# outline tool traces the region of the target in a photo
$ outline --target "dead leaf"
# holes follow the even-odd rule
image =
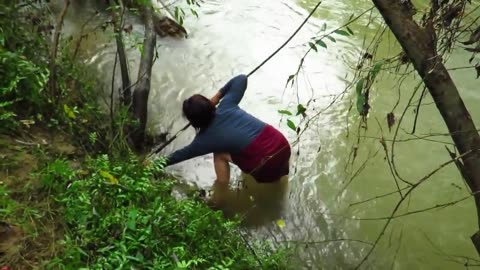
[[[28,120],[20,120],[20,122],[29,128],[31,126],[29,125],[34,125],[35,123],[35,121],[34,120],[30,120],[26,119]]]
[[[364,59],[372,60],[373,59],[373,55],[367,52],[365,52],[363,56]]]
[[[278,222],[276,222],[279,228],[282,229],[286,226],[284,220],[280,219],[278,220],[276,221]]]
[[[395,121],[395,116],[393,112],[391,112],[387,114],[387,122],[389,130],[391,133],[391,129],[394,125],[396,120]]]
[[[468,41],[462,42],[465,45],[469,45],[473,44],[478,41],[480,41],[480,25],[471,35]]]
[[[131,24],[128,26],[124,27],[124,29],[123,29],[126,33],[130,34],[131,33],[133,29],[133,25]]]
[[[454,19],[461,15],[463,9],[463,5],[461,4],[459,4],[455,6],[451,6],[450,9],[445,12],[443,16],[443,24],[445,27],[449,27]]]
[[[100,171],[100,175],[108,180],[112,184],[118,184],[118,179],[116,178],[108,172],[106,171]]]
[[[68,117],[72,119],[75,119],[76,117],[75,112],[66,104],[64,104],[64,110]]]

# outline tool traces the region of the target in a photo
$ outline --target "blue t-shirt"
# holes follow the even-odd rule
[[[260,133],[266,125],[265,123],[241,109],[238,105],[244,95],[247,85],[247,76],[243,75],[239,75],[230,80],[220,91],[223,97],[216,111],[215,117],[209,126],[201,132],[197,133],[193,141],[188,146],[176,151],[167,157],[167,165],[172,165],[192,158],[211,153],[223,153],[238,154],[242,152]]]

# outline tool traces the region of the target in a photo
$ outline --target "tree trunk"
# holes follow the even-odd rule
[[[50,54],[50,64],[49,62],[50,77],[48,82],[50,90],[51,97],[55,99],[55,103],[58,103],[61,94],[58,93],[57,84],[56,64],[58,48],[60,39],[61,32],[63,27],[64,19],[66,15],[68,8],[70,4],[70,0],[65,0],[63,8],[57,20],[54,33],[52,46]]]
[[[414,67],[423,80],[430,93],[448,128],[452,138],[460,154],[466,154],[462,159],[464,166],[464,174],[467,178],[466,181],[474,195],[477,211],[477,217],[480,227],[480,195],[478,192],[480,189],[480,150],[480,136],[468,112],[458,91],[447,70],[443,64],[441,56],[437,55],[435,42],[433,38],[434,34],[424,28],[420,27],[413,19],[409,8],[404,6],[399,0],[372,0],[400,44],[412,62]],[[476,247],[480,247],[479,243],[474,243]],[[472,240],[477,239],[479,237],[472,237]]]
[[[113,20],[115,37],[119,62],[120,66],[122,83],[122,89],[119,96],[121,101],[125,106],[130,107],[131,103],[131,83],[129,75],[128,66],[128,62],[124,46],[123,39],[123,29],[125,13],[125,7],[123,2],[114,1],[110,1],[110,6],[113,7],[116,5],[120,5],[121,7],[118,13],[115,8],[112,11]]]
[[[143,9],[145,24],[145,34],[142,55],[137,79],[138,81],[133,94],[133,102],[132,104],[133,114],[139,124],[136,128],[132,136],[134,144],[137,149],[141,149],[144,141],[147,118],[147,112],[148,98],[151,80],[151,75],[156,44],[156,35],[154,28],[152,8],[150,5],[146,5]]]

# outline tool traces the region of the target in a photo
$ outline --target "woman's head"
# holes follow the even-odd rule
[[[183,105],[183,112],[185,116],[194,128],[201,130],[207,128],[215,116],[216,107],[212,104],[210,100],[202,95],[196,94],[184,100]]]

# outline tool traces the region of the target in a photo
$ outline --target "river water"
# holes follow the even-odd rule
[[[371,93],[371,111],[366,132],[361,131],[362,137],[353,166],[349,158],[357,142],[359,117],[355,107],[355,94],[353,88],[331,106],[332,101],[354,80],[355,67],[366,46],[379,31],[382,21],[377,12],[368,12],[349,27],[356,33],[351,38],[335,34],[336,42],[327,41],[328,48],[310,53],[306,59],[296,84],[292,87],[285,87],[288,76],[296,71],[302,57],[308,48],[307,41],[318,34],[325,23],[328,31],[345,23],[352,14],[358,15],[373,6],[370,0],[325,0],[313,17],[289,45],[249,79],[247,92],[241,104],[242,108],[278,128],[293,142],[297,139],[296,133],[287,127],[287,118],[298,124],[302,116],[284,117],[276,111],[286,109],[295,112],[297,104],[310,102],[306,112],[309,117],[319,113],[294,147],[290,177],[274,187],[255,184],[233,167],[232,187],[229,191],[212,185],[215,179],[211,155],[193,159],[171,167],[168,171],[184,181],[205,189],[214,189],[214,199],[227,214],[239,214],[245,216],[245,227],[254,238],[272,240],[279,245],[294,247],[294,264],[300,269],[350,269],[355,267],[367,253],[384,226],[386,220],[357,220],[389,216],[399,199],[399,195],[395,194],[354,206],[350,204],[395,191],[396,186],[379,139],[383,131],[389,149],[395,128],[389,132],[386,120],[400,96],[400,103],[393,111],[398,119],[418,82],[418,76],[411,75],[404,80],[390,72],[382,72]],[[188,15],[184,22],[190,37],[185,40],[167,38],[158,40],[159,56],[153,68],[151,93],[149,99],[149,127],[152,132],[174,132],[186,124],[181,115],[181,101],[194,93],[212,95],[233,76],[249,72],[289,37],[317,3],[311,0],[283,0],[269,1],[247,0],[206,0],[198,10],[199,18]],[[469,199],[447,207],[398,218],[392,221],[375,249],[363,266],[368,269],[464,269],[466,260],[460,256],[477,258],[476,252],[468,237],[475,232],[476,220],[473,202]],[[414,183],[450,158],[443,144],[436,141],[409,140],[415,114],[413,105],[407,110],[398,136],[405,141],[395,144],[395,160],[400,176]],[[469,195],[455,166],[448,166],[416,189],[400,208],[400,213],[422,209],[457,200]],[[107,34],[86,42],[87,63],[97,68],[99,73],[105,74],[105,86],[109,85],[115,48]],[[457,69],[451,73],[476,124],[480,127],[480,93],[473,69]],[[445,133],[447,129],[428,94],[423,101],[415,135]],[[67,31],[76,32],[92,11],[94,1],[85,6],[74,4],[75,14],[71,14],[66,23]],[[391,57],[401,52],[391,33],[385,33],[378,47],[377,58]],[[448,67],[466,67],[470,55],[458,50],[449,58]],[[195,136],[193,130],[187,130],[166,149],[165,154],[185,145]],[[129,20],[133,27],[131,39],[141,41],[143,25],[132,16]],[[129,53],[131,73],[135,76],[138,63],[138,51],[132,48]],[[448,136],[436,136],[427,138],[452,143]],[[403,66],[398,72],[408,72]],[[245,185],[237,184],[241,178]],[[299,242],[311,242],[307,246]]]

